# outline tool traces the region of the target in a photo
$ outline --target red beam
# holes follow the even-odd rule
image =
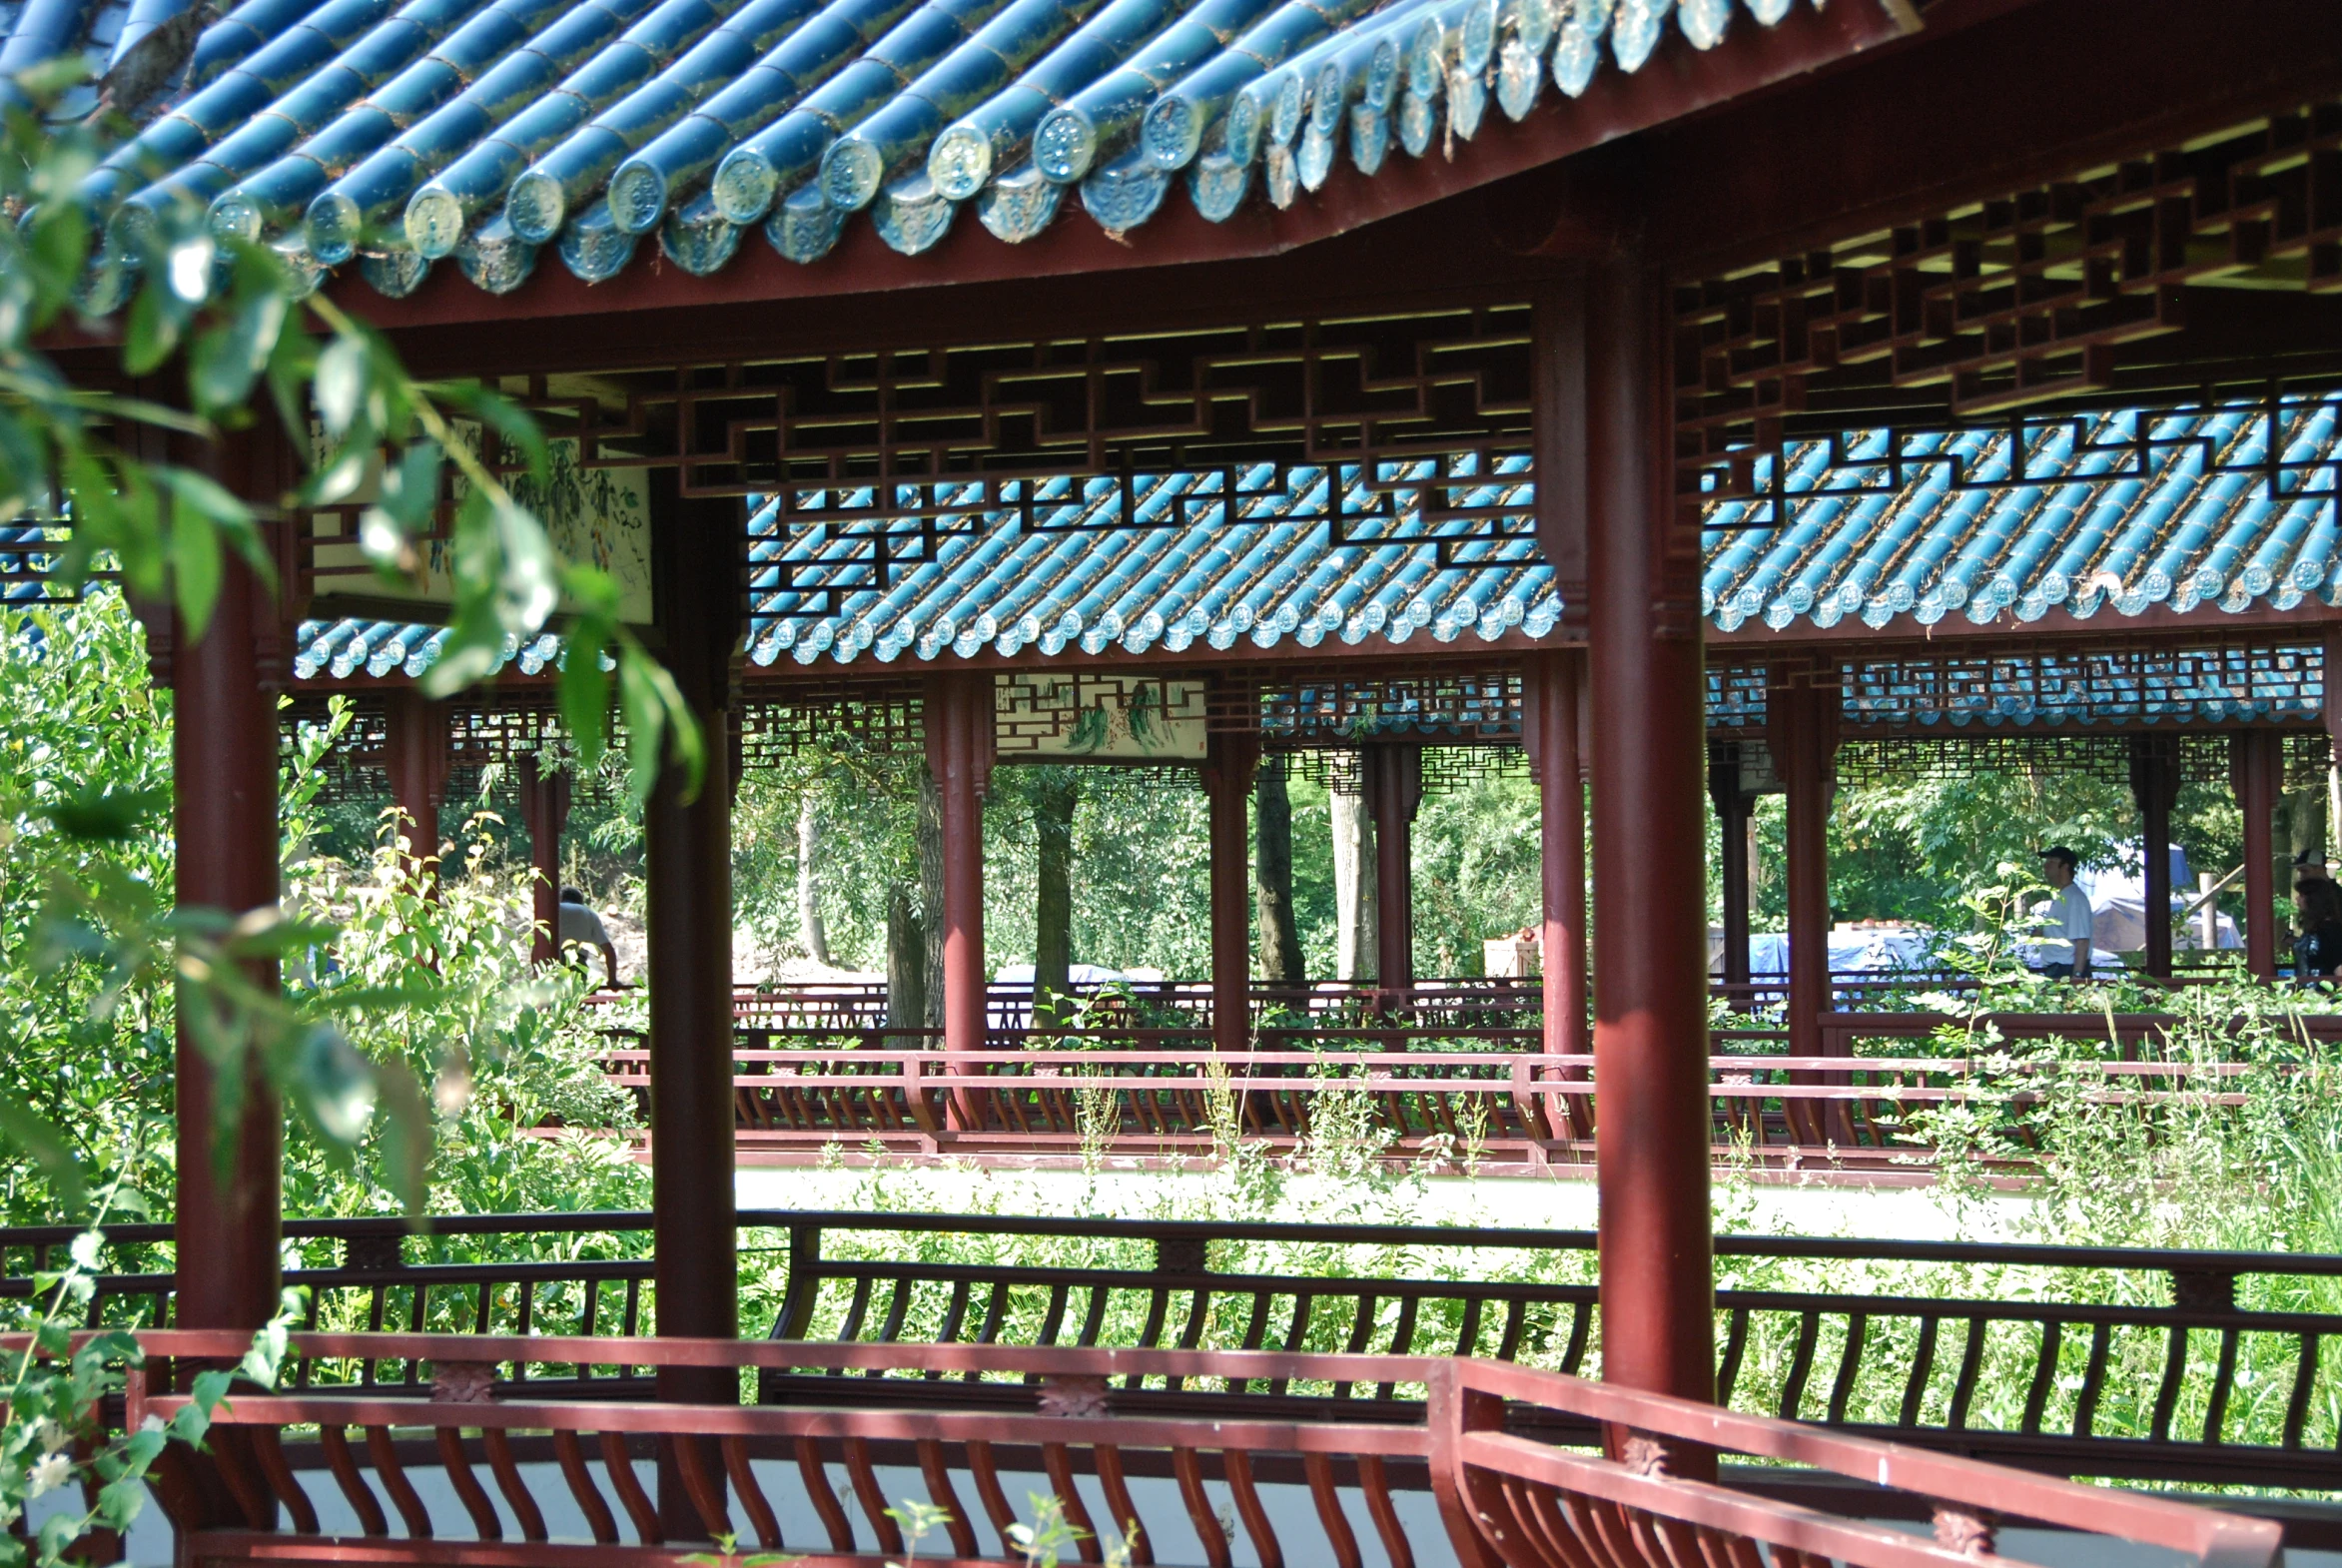
[[[2342,29],[2328,0],[2254,0],[2251,4],[2208,6],[2189,0],[2039,0],[1939,37],[1932,34],[1807,82],[1651,135],[1540,177],[1547,209],[1559,222],[1574,190],[1602,190],[1625,178],[1658,195],[1645,241],[1679,279],[1766,261],[2182,142],[2225,126],[2342,92]]]

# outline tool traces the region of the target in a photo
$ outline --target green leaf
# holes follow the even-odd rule
[[[190,641],[201,640],[218,597],[223,575],[223,562],[218,533],[213,520],[187,499],[185,493],[175,490],[172,510],[171,559],[176,601]]]
[[[8,1094],[0,1094],[0,1135],[23,1150],[36,1163],[66,1200],[77,1207],[86,1199],[86,1178],[68,1138],[45,1118]]]
[[[198,1373],[191,1385],[192,1408],[199,1408],[208,1418],[224,1400],[233,1383],[234,1373],[221,1369],[214,1369]]]
[[[385,1131],[382,1147],[390,1185],[408,1215],[424,1213],[428,1195],[426,1176],[431,1147],[431,1113],[419,1081],[405,1063],[391,1062],[378,1069],[378,1084]]]
[[[380,506],[409,534],[426,526],[439,497],[439,479],[446,455],[436,441],[425,438],[410,442],[393,465],[388,466],[382,476]]]
[[[470,413],[521,454],[530,478],[542,482],[549,468],[549,446],[532,415],[496,391],[471,383],[453,383],[429,389],[441,401]]]
[[[628,731],[629,788],[636,799],[647,799],[656,781],[662,754],[663,709],[652,673],[658,668],[649,658],[630,649],[620,649],[618,670],[620,710]]]
[[[84,265],[89,243],[89,218],[80,203],[56,200],[38,205],[22,231],[31,279],[37,290],[34,329],[45,327],[66,301]]]
[[[140,290],[132,306],[125,329],[124,350],[124,368],[132,376],[149,376],[165,364],[178,345],[180,333],[179,319],[166,293],[159,285],[150,284]]]
[[[83,841],[120,843],[130,840],[153,817],[168,810],[173,796],[168,789],[134,790],[122,789],[110,782],[102,785],[83,785],[66,800],[48,808],[44,815],[61,833]]]
[[[133,1475],[109,1482],[99,1492],[97,1512],[107,1527],[117,1531],[126,1530],[134,1523],[143,1508],[147,1490],[141,1477]],[[142,1434],[156,1436],[160,1448],[160,1434]]]
[[[210,413],[243,406],[271,356],[290,309],[283,289],[273,281],[265,287],[255,286],[226,322],[203,333],[190,350],[189,386],[197,409]]]
[[[378,1096],[375,1071],[336,1026],[322,1022],[308,1029],[297,1052],[294,1086],[299,1107],[323,1137],[347,1150],[357,1147],[372,1122]]]
[[[318,357],[313,388],[315,406],[328,434],[338,439],[348,433],[356,419],[365,396],[368,375],[368,347],[362,339],[346,335],[338,336]]]
[[[573,627],[564,650],[559,683],[559,700],[562,722],[577,747],[580,771],[589,772],[599,764],[606,747],[609,716],[609,675],[603,667],[604,640],[599,627],[581,623]]]

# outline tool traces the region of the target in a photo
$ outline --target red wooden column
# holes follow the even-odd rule
[[[1540,787],[1542,911],[1540,939],[1543,999],[1543,1049],[1550,1054],[1583,1055],[1588,1049],[1586,970],[1584,787],[1579,754],[1580,692],[1586,661],[1580,649],[1542,651],[1530,656],[1523,677],[1524,740],[1532,775]]]
[[[663,1336],[733,1337],[738,1329],[734,1155],[730,786],[725,750],[733,666],[741,638],[743,532],[738,500],[681,498],[669,474],[651,492],[659,618],[664,635],[663,657],[698,724],[708,762],[697,792],[680,766],[663,768],[644,810],[653,1231],[657,1332]],[[736,1378],[721,1369],[659,1368],[656,1393],[664,1401],[736,1403]],[[705,1533],[672,1465],[662,1465],[660,1509],[671,1538],[702,1539]]]
[[[2231,733],[2231,779],[2242,818],[2244,895],[2246,910],[2244,938],[2248,972],[2263,981],[2274,981],[2278,960],[2274,903],[2275,893],[2273,815],[2281,791],[2282,736],[2272,730],[2247,730]]]
[[[2131,738],[2131,787],[2141,817],[2144,897],[2144,963],[2148,974],[2167,979],[2172,973],[2170,822],[2181,780],[2176,737],[2143,733]]]
[[[1376,743],[1362,748],[1364,802],[1373,819],[1376,837],[1377,983],[1386,1007],[1409,1007],[1415,978],[1412,915],[1412,827],[1421,799],[1421,748],[1412,744]]]
[[[1743,786],[1740,743],[1728,742],[1710,747],[1708,785],[1719,825],[1720,856],[1718,870],[1722,899],[1723,952],[1721,980],[1728,986],[1747,986],[1750,981],[1751,951],[1751,915],[1749,869],[1749,836],[1751,801]]]
[[[1791,1056],[1824,1055],[1821,1017],[1830,1007],[1828,853],[1827,833],[1831,806],[1831,768],[1837,744],[1839,689],[1834,665],[1797,662],[1776,665],[1768,681],[1768,739],[1774,770],[1786,786],[1789,963],[1787,1015]]]
[[[1261,751],[1255,734],[1210,734],[1201,775],[1209,806],[1210,969],[1213,1050],[1240,1054],[1250,1042],[1249,1011],[1251,908],[1248,803]]]
[[[928,677],[924,705],[927,759],[940,796],[943,869],[943,1025],[947,1071],[960,1071],[959,1057],[984,1050],[987,1028],[987,985],[983,923],[984,883],[982,806],[995,756],[995,719],[993,679],[989,672],[952,672]]]
[[[1585,300],[1585,461],[1594,840],[1594,985],[1603,1377],[1610,1382],[1704,1400],[1713,1397],[1712,1269],[1703,809],[1705,698],[1696,523],[1678,515],[1672,458],[1670,326],[1665,287],[1631,256],[1611,256],[1588,267]],[[1677,1474],[1698,1469],[1697,1456],[1682,1456]]]
[[[279,901],[278,742],[275,701],[284,684],[284,632],[273,595],[235,551],[226,551],[217,605],[200,638],[164,636],[174,699],[175,897],[182,908],[214,908],[238,915]],[[181,1018],[175,1057],[177,1327],[250,1329],[273,1317],[280,1301],[281,1108],[256,1069],[245,1086],[245,1112],[227,1172],[216,1166],[213,1141],[217,1079]],[[297,458],[273,413],[263,412],[250,429],[180,453],[239,496],[273,508],[298,480]],[[275,986],[276,966],[256,966],[258,981]]]
[[[524,825],[530,837],[530,859],[533,876],[532,919],[535,930],[531,948],[531,962],[551,962],[558,957],[558,898],[561,842],[571,801],[571,780],[567,769],[542,769],[535,754],[523,754],[517,761],[518,788]]]
[[[416,867],[436,858],[439,850],[438,812],[444,796],[448,766],[448,728],[445,706],[424,697],[419,691],[409,688],[390,691],[386,700],[387,765],[393,803],[405,818],[401,831],[409,841],[409,864]]]

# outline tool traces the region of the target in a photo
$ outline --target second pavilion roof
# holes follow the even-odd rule
[[[1474,512],[1474,522],[1425,522],[1409,464],[1234,468],[1044,481],[1025,505],[853,522],[790,523],[769,497],[750,516],[751,661],[759,666],[898,667],[966,659],[1366,645],[1394,650],[1554,636],[1564,608],[1533,540],[1534,492],[1508,458],[1478,488],[1444,492]],[[1778,466],[1760,465],[1760,496],[1710,506],[1703,599],[1717,631],[1824,629],[1852,617],[1878,629],[2033,624],[2048,616],[2134,618],[2158,606],[2210,618],[2342,600],[2342,532],[2334,482],[2342,456],[2342,404],[2316,400],[2093,414],[1951,431],[1873,431],[1790,445]],[[430,626],[353,617],[305,624],[297,664],[304,678],[409,674],[428,665],[439,633]],[[514,652],[521,670],[535,674],[558,654],[550,636]],[[797,507],[870,506],[873,496],[802,492]]]

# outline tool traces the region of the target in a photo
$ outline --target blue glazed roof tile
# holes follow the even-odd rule
[[[1795,0],[1637,0],[1621,5],[1536,0],[248,0],[202,33],[183,93],[83,187],[123,254],[166,204],[203,205],[216,228],[268,240],[306,272],[352,261],[379,291],[406,295],[447,257],[491,293],[518,287],[549,252],[588,283],[615,276],[653,233],[664,256],[695,275],[725,267],[752,228],[789,260],[817,261],[863,213],[892,248],[914,255],[938,243],[964,204],[1001,241],[1030,240],[1074,204],[1116,235],[1145,225],[1179,186],[1207,221],[1224,222],[1255,189],[1280,207],[1321,186],[1343,155],[1368,179],[1387,166],[1393,139],[1407,158],[1461,156],[1490,111],[1520,120],[1551,90],[1575,98],[1599,71],[1642,71],[1670,21],[1698,49],[1783,20]],[[0,0],[0,64],[13,70],[76,47],[103,62],[127,18],[140,33],[193,0]]]

